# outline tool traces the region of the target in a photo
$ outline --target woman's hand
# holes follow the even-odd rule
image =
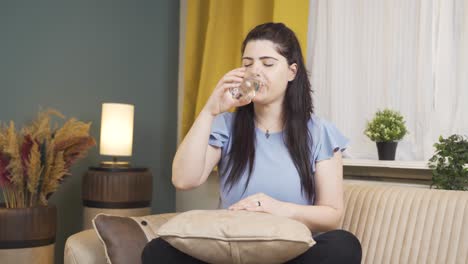
[[[251,102],[251,98],[242,98],[238,100],[233,98],[229,90],[231,88],[238,87],[242,83],[245,72],[245,68],[238,68],[231,71],[224,75],[218,83],[216,87],[205,105],[203,110],[209,113],[214,116],[226,111],[233,107],[245,105]]]
[[[291,208],[288,203],[282,202],[262,193],[257,193],[246,198],[234,204],[227,209],[232,210],[242,210],[259,212],[263,212],[275,215],[289,217],[287,218],[292,218],[292,212]]]

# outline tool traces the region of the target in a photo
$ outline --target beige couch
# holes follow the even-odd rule
[[[345,213],[340,227],[353,233],[360,239],[363,249],[363,263],[455,263],[466,264],[468,257],[468,192],[433,190],[410,187],[369,185],[365,184],[347,184],[345,186]],[[65,248],[65,264],[106,264],[103,247],[92,229],[72,235],[67,241]]]

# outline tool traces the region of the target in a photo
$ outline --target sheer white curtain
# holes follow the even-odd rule
[[[440,135],[447,136],[451,134],[468,134],[468,0],[311,0],[310,5],[308,44],[306,55],[314,94],[314,103],[317,114],[335,123],[342,132],[352,140],[348,153],[353,158],[377,158],[376,146],[363,133],[366,121],[371,119],[377,110],[387,107],[400,111],[404,116],[410,133],[398,145],[396,160],[426,160],[433,155],[433,145]]]

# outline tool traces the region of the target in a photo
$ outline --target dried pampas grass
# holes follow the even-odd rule
[[[42,172],[43,168],[41,165],[41,156],[37,142],[33,142],[30,153],[29,160],[26,161],[27,175],[27,188],[30,195],[29,200],[29,206],[33,206],[34,201],[36,197],[38,191],[37,189],[39,181],[40,176]]]
[[[48,199],[59,187],[69,172],[70,167],[79,159],[85,157],[89,149],[97,144],[89,134],[91,123],[84,123],[74,118],[67,120],[61,127],[56,124],[51,128],[51,117],[65,118],[58,110],[50,109],[39,112],[32,124],[24,128],[18,133],[12,120],[7,127],[0,126],[0,183],[7,208],[17,208],[40,205],[47,205]]]

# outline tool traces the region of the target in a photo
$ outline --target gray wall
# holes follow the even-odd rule
[[[179,25],[179,1],[169,0],[147,1],[82,1],[47,0],[13,1],[0,1],[0,121],[5,122],[13,119],[19,126],[34,117],[40,106],[57,108],[67,116],[93,122],[92,134],[99,143],[100,110],[102,102],[118,102],[135,104],[134,152],[131,161],[136,166],[149,166],[154,176],[152,209],[154,213],[175,211],[175,192],[170,183],[171,163],[176,148],[178,35]],[[56,252],[56,263],[63,263],[63,245],[66,237],[81,230],[81,179],[88,166],[95,165],[104,158],[99,155],[97,147],[92,150],[87,158],[77,163],[72,170],[72,174],[52,197],[51,202],[57,205],[59,213]]]

